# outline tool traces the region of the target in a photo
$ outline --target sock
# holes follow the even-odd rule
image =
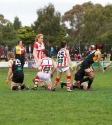
[[[52,86],[49,85],[48,88],[50,91],[52,88]]]
[[[106,70],[106,67],[104,67],[104,70]]]
[[[93,81],[93,80],[90,79],[88,83],[88,88],[90,88]]]
[[[18,86],[14,86],[13,85],[12,90],[17,90],[18,88]]]
[[[23,84],[21,87],[22,90],[25,88]]]
[[[91,79],[88,77],[85,78],[80,81],[80,84],[84,82],[89,81]]]
[[[61,85],[66,86],[67,86],[67,83],[62,82]]]
[[[80,88],[78,86],[74,85],[73,84],[73,89],[78,88]]]
[[[71,76],[67,76],[67,83],[66,81],[67,85],[67,90],[70,89],[71,84],[70,86],[71,78]]]
[[[60,79],[58,78],[55,79],[54,87],[55,89]]]
[[[44,86],[44,82],[45,81],[41,80],[40,81],[41,86]]]
[[[34,81],[35,81],[34,87],[37,87],[38,85],[39,78],[40,77],[36,76]]]

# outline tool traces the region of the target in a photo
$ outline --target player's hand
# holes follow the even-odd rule
[[[93,68],[93,71],[95,71],[95,68]]]
[[[99,72],[101,70],[99,66],[98,69]]]
[[[6,80],[6,84],[8,84],[9,80],[7,78]]]
[[[35,66],[32,64],[31,67],[32,68]]]
[[[70,67],[70,71],[73,71],[73,67]]]
[[[52,79],[53,75],[51,72],[51,77]]]
[[[76,71],[74,71],[73,74],[76,74]]]

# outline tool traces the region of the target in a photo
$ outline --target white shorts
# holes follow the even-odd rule
[[[69,69],[68,65],[67,67],[57,67],[57,71],[60,72],[64,72],[68,70]]]
[[[37,74],[39,78],[40,79],[46,82],[51,82],[51,74],[47,73],[39,72]]]

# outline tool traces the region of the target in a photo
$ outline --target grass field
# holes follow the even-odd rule
[[[96,76],[92,85],[93,91],[89,91],[79,90],[77,89],[72,92],[67,92],[66,89],[67,88],[61,89],[59,84],[55,92],[48,91],[38,86],[38,90],[34,90],[12,91],[10,89],[10,84],[8,85],[5,84],[5,80],[7,76],[7,74],[8,68],[0,68],[0,125],[112,125],[112,69],[110,66],[105,73],[95,71],[95,76]],[[32,80],[36,74],[36,70],[28,68],[25,68],[24,71],[25,75],[25,79],[24,82],[28,84],[30,88],[34,85],[33,84]],[[66,77],[63,75],[62,81],[66,81]],[[55,77],[56,76],[51,80],[54,81]],[[73,78],[72,76],[72,80],[73,82]]]

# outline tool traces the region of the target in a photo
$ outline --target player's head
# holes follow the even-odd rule
[[[99,50],[103,49],[103,44],[96,44],[96,49],[101,49]]]
[[[66,41],[62,41],[60,44],[61,49],[62,48],[67,47],[67,45]]]
[[[8,58],[9,59],[14,58],[14,53],[12,52],[8,52],[7,56]]]
[[[47,49],[46,49],[42,51],[42,58],[46,56],[48,57],[49,55],[49,53]]]
[[[95,45],[91,45],[90,48],[91,50],[95,50],[96,46],[95,48]]]
[[[20,40],[16,43],[21,46],[22,44],[22,40]]]
[[[37,34],[35,38],[35,42],[39,41],[42,42],[43,40],[43,34]]]

